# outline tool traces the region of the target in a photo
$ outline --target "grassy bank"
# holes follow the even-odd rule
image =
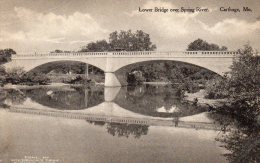
[[[202,105],[204,106],[209,105],[213,107],[215,107],[222,106],[226,101],[226,99],[209,99],[205,98],[206,92],[204,89],[201,89],[201,90],[195,93],[191,93],[185,92],[184,98],[185,100],[193,103],[193,102],[198,101],[196,102],[198,105]]]

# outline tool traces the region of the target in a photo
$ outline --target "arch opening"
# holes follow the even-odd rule
[[[92,80],[99,83],[103,83],[104,81],[104,71],[94,65],[83,62],[77,61],[68,61],[64,60],[62,61],[55,61],[42,64],[34,68],[27,72],[27,74],[40,73],[42,73],[46,75],[51,81],[52,82],[67,82],[74,79],[79,78],[86,78],[90,80]]]
[[[150,61],[144,61],[131,64],[125,66],[118,69],[115,73],[118,79],[122,85],[134,85],[142,83],[154,83],[152,82],[161,83],[168,83],[175,84],[182,83],[188,80],[202,84],[205,84],[205,82],[217,76],[221,76],[221,75],[213,71],[203,67],[189,63],[179,61],[163,60],[154,60]]]

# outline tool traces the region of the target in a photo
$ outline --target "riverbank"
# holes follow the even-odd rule
[[[223,105],[226,101],[226,99],[209,99],[205,98],[206,92],[204,89],[201,89],[201,90],[195,93],[191,93],[185,92],[184,97],[185,100],[189,102],[194,102],[196,98],[197,100],[197,104],[202,106],[206,106],[211,105],[209,106],[215,107]]]
[[[15,85],[9,84],[5,85],[2,87],[0,87],[0,91],[2,88],[3,90],[14,89],[29,89],[44,88],[49,87],[47,88],[57,87],[61,87],[66,86],[64,87],[70,86],[74,86],[76,87],[81,86],[85,86],[81,84],[75,84],[59,83],[51,83],[47,85],[31,85],[33,86],[27,85]],[[105,84],[103,83],[95,83],[95,86],[102,86]]]
[[[173,83],[170,82],[143,82],[143,84],[156,85],[168,85]]]

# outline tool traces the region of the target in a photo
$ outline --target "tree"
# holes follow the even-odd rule
[[[229,89],[228,87],[229,93],[229,101],[231,104],[231,112],[238,116],[243,123],[256,124],[257,119],[260,115],[260,77],[259,79],[260,73],[260,58],[256,53],[251,46],[245,45],[244,49],[239,49],[239,57],[234,60],[232,66],[231,65],[230,79],[228,83]]]
[[[8,69],[7,68],[6,75],[6,82],[9,83],[15,84],[19,84],[22,80],[23,74],[24,76],[26,72],[24,71],[22,67],[14,67],[16,68]]]
[[[257,120],[260,115],[260,103],[259,99],[260,95],[260,77],[259,79],[260,73],[260,58],[256,53],[250,45],[246,45],[243,49],[238,50],[239,54],[234,60],[231,67],[231,71],[228,73],[226,78],[222,79],[222,81],[214,81],[215,84],[211,84],[206,90],[210,90],[208,92],[209,96],[211,92],[218,92],[217,97],[227,97],[227,104],[219,109],[223,110],[234,116],[241,124],[246,125],[246,124],[252,126],[257,124]]]
[[[207,81],[206,85],[206,89],[207,95],[204,97],[211,99],[218,99],[227,98],[229,94],[228,89],[228,78],[224,78],[217,76],[211,80]]]
[[[188,45],[188,49],[186,50],[191,51],[225,51],[229,49],[225,46],[222,46],[221,48],[217,45],[215,44],[211,44],[201,39],[198,39],[192,42]]]
[[[134,34],[131,30],[125,31],[121,30],[123,31],[117,32],[118,31],[112,32],[109,36],[109,43],[105,40],[98,41],[89,43],[89,44],[83,47],[80,51],[84,52],[99,51],[115,51],[119,50],[132,51],[152,51],[156,49],[156,45],[152,44],[150,37],[150,35],[146,33],[141,30],[137,30]]]
[[[81,48],[83,49],[79,50],[82,52],[99,52],[106,51],[110,51],[110,47],[109,42],[108,44],[106,40],[99,40],[101,41],[92,42]]]
[[[1,64],[11,61],[11,56],[17,53],[12,49],[8,48],[9,49],[0,49],[0,64]]]
[[[152,51],[156,49],[156,46],[151,42],[149,34],[146,33],[141,30],[138,30],[134,33],[130,30],[126,31],[120,31],[120,33],[119,33],[116,31],[110,34],[109,41],[112,49],[114,50],[119,49],[123,49],[127,51]]]
[[[50,79],[47,76],[47,75],[40,72],[36,73],[34,72],[30,72],[32,73],[27,73],[22,76],[21,79],[21,83],[28,85],[40,84],[41,85],[46,85],[50,83]]]
[[[213,93],[215,92],[220,93],[221,97],[223,95],[227,96],[227,100],[226,104],[214,109],[217,111],[212,115],[216,114],[220,116],[216,119],[223,127],[224,131],[229,130],[230,132],[224,135],[217,140],[223,143],[225,148],[230,152],[225,155],[229,162],[233,163],[244,162],[252,162],[252,163],[260,161],[259,153],[260,141],[259,142],[260,134],[260,126],[259,122],[260,114],[260,103],[259,99],[260,95],[260,58],[250,45],[246,45],[243,49],[238,50],[239,54],[233,61],[231,68],[231,70],[223,80],[218,82],[212,89]],[[233,128],[231,130],[227,127],[231,126]]]

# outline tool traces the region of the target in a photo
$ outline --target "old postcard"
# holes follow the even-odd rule
[[[255,163],[260,162],[260,75],[260,59],[258,51],[260,50],[260,0],[252,0],[112,0],[0,0],[0,163],[146,163]]]

